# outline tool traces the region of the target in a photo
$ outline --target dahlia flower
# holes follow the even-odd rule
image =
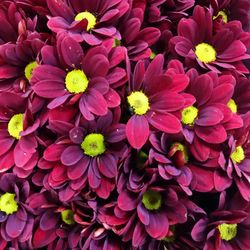
[[[127,0],[124,1],[120,0],[100,0],[84,1],[78,0],[69,2],[65,0],[47,0],[48,7],[52,15],[49,18],[48,27],[53,31],[57,33],[66,31],[69,35],[77,41],[80,42],[84,41],[88,44],[92,46],[96,45],[101,44],[104,38],[106,37],[120,38],[120,34],[115,27],[115,23],[126,13],[129,7]]]

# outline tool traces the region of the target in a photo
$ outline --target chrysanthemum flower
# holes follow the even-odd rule
[[[242,116],[244,123],[243,127],[235,131],[234,136],[230,137],[227,144],[224,148],[223,152],[220,156],[220,162],[221,168],[217,170],[214,174],[215,188],[219,191],[225,190],[227,188],[231,185],[233,180],[234,180],[239,191],[242,196],[245,200],[250,201],[250,171],[249,167],[250,161],[249,146],[249,142],[250,134],[249,136],[250,124],[250,112],[249,112]]]
[[[187,16],[187,10],[191,9],[194,5],[194,0],[149,0],[148,2],[147,0],[148,7],[146,10],[146,12],[148,16],[148,21],[151,23],[155,23],[168,19],[172,21],[178,21],[181,17],[186,16]]]
[[[114,187],[114,179],[117,174],[118,163],[126,149],[126,145],[122,142],[125,137],[125,125],[117,123],[117,117],[113,117],[112,113],[110,112],[105,116],[98,118],[97,121],[87,122],[84,118],[79,126],[72,129],[67,137],[63,137],[46,149],[44,153],[44,159],[48,162],[40,161],[40,168],[51,169],[48,180],[49,185],[55,189],[59,189],[59,196],[62,201],[68,200],[80,192],[88,183],[90,188],[99,196],[103,198],[107,198]]]
[[[250,210],[249,203],[245,201],[237,194],[231,199],[223,193],[221,193],[218,209],[210,213],[209,217],[200,219],[195,225],[191,233],[193,239],[200,243],[201,247],[204,249],[212,249],[221,250],[225,249],[236,250],[246,250],[250,248],[250,243],[248,235],[250,230],[249,217],[249,212]]]
[[[244,66],[243,59],[250,59],[250,55],[247,52],[247,46],[249,46],[249,33],[243,31],[240,22],[234,21],[235,22],[230,22],[224,25],[218,30],[214,31],[213,24],[213,18],[210,12],[201,6],[196,6],[193,13],[193,16],[187,19],[182,19],[178,25],[178,36],[173,37],[170,41],[170,47],[173,53],[185,58],[186,64],[190,66],[198,65],[203,69],[210,70],[219,73],[224,69],[234,70],[240,73],[249,73],[248,69]]]
[[[35,193],[30,196],[28,200],[29,207],[33,209],[34,213],[38,216],[39,224],[35,230],[33,240],[33,245],[35,248],[39,248],[47,246],[48,248],[52,248],[54,245],[56,250],[60,245],[62,249],[66,249],[68,246],[73,249],[77,246],[80,238],[80,227],[76,223],[74,218],[75,214],[69,205],[70,204],[65,204],[59,201],[58,196],[54,191],[49,191],[43,190],[39,193]]]
[[[28,37],[25,41],[15,44],[8,43],[0,46],[0,54],[1,58],[0,67],[0,90],[5,91],[22,92],[26,92],[29,88],[29,82],[32,76],[33,70],[38,66],[39,62],[38,56],[40,52],[42,47],[44,46],[44,42],[41,40],[41,36],[37,33],[34,33]]]
[[[164,75],[162,69],[164,60],[162,55],[158,55],[148,66],[146,69],[143,61],[138,62],[135,68],[133,77],[131,81],[129,92],[127,99],[130,109],[133,115],[132,116],[127,123],[126,128],[126,135],[131,146],[138,149],[144,145],[148,139],[151,128],[168,133],[176,133],[180,132],[181,128],[180,122],[176,116],[171,113],[180,111],[185,106],[185,99],[180,93],[188,84],[189,80],[187,76],[183,75],[179,75],[175,78],[170,78],[170,76]]]
[[[38,119],[34,120],[34,118],[30,111],[26,106],[26,100],[15,94],[12,94],[8,92],[1,92],[0,97],[0,101],[1,115],[0,119],[1,123],[0,128],[0,144],[2,145],[0,151],[0,172],[5,172],[15,165],[13,170],[19,177],[23,178],[28,176],[32,171],[36,164],[38,160],[38,154],[37,150],[38,144],[36,136],[34,133],[41,123]]]
[[[215,20],[222,23],[226,23],[233,20],[239,20],[242,24],[244,30],[249,31],[249,26],[250,18],[249,14],[250,8],[250,2],[247,0],[219,0],[215,1],[209,1],[210,6],[206,5],[212,10],[213,18]],[[199,4],[202,4],[200,5],[207,4],[203,1],[199,1]]]
[[[190,185],[192,178],[192,173],[189,168],[189,156],[188,145],[185,145],[185,141],[182,135],[168,135],[164,133],[162,134],[152,134],[149,139],[150,142],[153,147],[149,150],[149,160],[153,165],[156,161],[159,173],[163,179],[168,180],[175,179],[180,186],[187,194],[191,194],[191,191],[188,186]]]
[[[88,120],[92,120],[96,117],[93,115],[102,116],[108,113],[108,108],[117,107],[120,103],[120,97],[110,86],[108,80],[108,74],[110,67],[107,51],[103,46],[92,48],[84,55],[82,48],[78,43],[68,36],[62,34],[58,37],[56,46],[45,46],[42,50],[42,59],[44,64],[35,69],[31,80],[32,88],[38,96],[52,100],[47,107],[51,109],[66,103],[73,104],[79,101],[79,108],[84,117]]]
[[[122,177],[118,180],[122,182],[122,187],[119,191],[117,202],[112,202],[103,206],[100,210],[99,220],[111,227],[114,232],[122,237],[122,240],[126,242],[132,240],[132,247],[142,247],[147,240],[157,239],[158,240],[163,240],[169,233],[170,228],[176,224],[186,222],[189,209],[191,213],[193,203],[188,203],[185,195],[178,186],[170,185],[168,186],[162,182],[156,172],[150,170],[146,176],[138,176],[135,174],[130,173],[129,178]]]
[[[135,7],[131,9],[130,13],[120,22],[118,28],[121,34],[121,38],[115,40],[115,43],[125,47],[127,51],[129,59],[133,61],[138,61],[147,58],[151,55],[151,51],[150,46],[153,46],[160,37],[160,30],[154,27],[144,27],[143,23],[143,19],[144,13],[143,9]]]
[[[198,76],[197,70],[190,70],[187,74],[190,78],[190,84],[186,91],[188,93],[194,96],[196,100],[192,105],[182,110],[182,116],[181,120],[183,125],[183,133],[190,145],[190,150],[197,160],[204,161],[208,159],[210,148],[209,144],[219,144],[223,142],[227,139],[227,131],[230,130],[241,127],[243,123],[241,117],[230,110],[230,101],[233,95],[235,80],[231,75],[227,75],[218,77],[216,73],[212,72]]]
[[[31,239],[34,221],[33,217],[31,213],[31,209],[27,207],[26,201],[29,195],[30,190],[30,186],[27,180],[19,179],[13,174],[6,173],[0,177],[0,209],[1,219],[0,223],[1,231],[1,236],[4,240],[9,241],[16,241],[25,242]]]
[[[32,19],[28,17],[26,17],[23,11],[17,8],[17,4],[10,1],[4,1],[6,2],[1,1],[0,12],[1,27],[0,28],[0,44],[4,44],[10,42],[15,42],[22,39],[35,30],[36,24],[36,19]]]
[[[57,33],[63,31],[67,31],[71,37],[73,37],[76,41],[80,42],[84,41],[90,45],[97,45],[101,43],[105,37],[109,37],[120,38],[120,35],[116,28],[114,24],[126,13],[129,7],[127,0],[124,1],[120,0],[111,0],[113,1],[105,0],[100,0],[84,1],[78,0],[69,2],[64,0],[47,0],[48,7],[52,15],[49,19],[48,26],[51,30]]]

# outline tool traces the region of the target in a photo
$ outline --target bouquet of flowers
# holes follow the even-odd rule
[[[54,250],[148,250],[250,250],[250,122],[250,0],[4,0],[0,3],[0,249],[19,250],[45,249]]]

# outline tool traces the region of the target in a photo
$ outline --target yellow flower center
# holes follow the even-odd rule
[[[18,204],[17,203],[14,199],[15,198],[15,194],[9,193],[8,192],[6,193],[2,195],[1,194],[0,201],[0,211],[4,212],[8,215],[12,214],[16,212],[17,212],[18,208]]]
[[[216,18],[221,17],[224,23],[227,23],[228,22],[228,18],[227,14],[223,11],[219,11],[217,15],[215,16],[213,16],[213,20],[218,19]]]
[[[100,155],[104,153],[106,149],[104,141],[104,136],[101,134],[96,133],[92,133],[86,136],[81,144],[81,147],[86,155],[93,157]]]
[[[181,151],[183,153],[184,157],[185,164],[186,163],[187,163],[189,159],[187,148],[187,147],[180,143],[175,143],[171,146],[171,150],[173,148],[175,148],[175,152],[177,151]]]
[[[231,159],[236,163],[239,163],[245,159],[245,154],[243,148],[241,146],[237,146],[235,150],[231,155]]]
[[[136,92],[132,92],[127,98],[128,102],[130,106],[133,110],[135,114],[139,115],[143,115],[147,113],[147,112],[150,108],[149,104],[149,100],[147,96],[142,92],[138,91],[134,91]]]
[[[10,135],[14,138],[19,140],[21,138],[20,133],[21,132],[23,131],[23,119],[24,115],[22,114],[17,114],[13,116],[12,117],[10,120],[8,124],[8,131]]]
[[[160,193],[152,190],[147,190],[143,195],[142,202],[144,205],[146,209],[151,210],[157,210],[161,207],[162,201],[162,197]]]
[[[33,71],[38,65],[39,64],[35,61],[30,63],[25,67],[24,74],[25,72],[25,78],[26,76],[27,80],[30,80],[32,76]]]
[[[197,108],[193,106],[190,106],[182,110],[182,117],[181,119],[183,124],[189,125],[193,125],[194,122],[198,115],[198,110]]]
[[[84,19],[87,19],[88,23],[87,27],[87,31],[89,31],[89,30],[94,28],[96,24],[96,20],[97,21],[95,16],[91,13],[87,11],[83,12],[81,12],[76,15],[75,17],[75,21],[80,21]]]
[[[233,99],[230,99],[228,103],[227,104],[227,105],[231,110],[233,113],[237,113],[237,105]]]
[[[89,81],[87,77],[83,71],[74,69],[74,70],[71,71],[67,73],[65,80],[66,89],[71,93],[77,94],[85,92],[88,86]]]
[[[75,223],[74,218],[73,220],[73,215],[74,215],[73,211],[69,209],[67,209],[61,212],[61,217],[63,221],[64,222],[69,225],[71,225]]]
[[[228,224],[224,223],[218,226],[218,231],[219,229],[221,239],[228,241],[232,240],[237,234],[237,224]]]
[[[204,43],[199,43],[195,48],[195,53],[197,57],[201,62],[206,63],[210,63],[216,60],[216,50],[210,44]]]
[[[156,57],[156,53],[152,51],[150,55],[150,59],[154,59]]]

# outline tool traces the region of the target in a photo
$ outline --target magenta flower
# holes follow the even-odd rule
[[[194,9],[193,16],[187,19],[182,19],[178,25],[178,36],[171,38],[169,45],[173,53],[185,58],[185,61],[188,66],[200,66],[200,68],[213,71],[219,73],[224,69],[233,70],[237,71],[239,73],[249,73],[248,69],[243,65],[243,60],[250,58],[250,54],[247,54],[247,49],[249,37],[249,33],[243,31],[240,22],[234,21],[223,25],[220,29],[215,31],[213,25],[213,19],[210,12],[201,6],[196,6]]]
[[[175,179],[179,185],[189,196],[192,192],[189,188],[192,178],[192,173],[189,167],[189,158],[188,145],[185,145],[185,141],[182,135],[168,135],[164,133],[162,134],[151,134],[149,140],[152,146],[149,152],[149,158],[150,164],[154,164],[156,162],[158,170],[160,175],[163,179],[168,180]]]
[[[117,107],[120,103],[120,96],[110,87],[107,76],[109,71],[110,65],[107,56],[107,51],[103,46],[91,48],[85,56],[80,45],[70,37],[61,34],[58,38],[56,47],[46,46],[42,49],[43,66],[41,65],[35,69],[31,81],[32,88],[37,95],[41,97],[51,99],[48,108],[52,109],[63,104],[73,104],[79,101],[79,108],[84,117],[88,120],[92,120],[96,117],[93,115],[101,116],[106,115],[109,108]]]
[[[241,128],[235,131],[234,136],[230,137],[226,146],[220,156],[220,161],[219,161],[221,168],[214,173],[214,177],[215,187],[218,191],[222,191],[231,186],[233,180],[234,180],[239,191],[242,196],[245,200],[250,201],[250,171],[248,167],[250,163],[249,144],[250,115],[249,112],[244,115],[242,115],[244,126]]]
[[[116,177],[118,165],[126,149],[126,145],[122,142],[125,138],[125,126],[116,122],[117,117],[114,117],[110,111],[106,116],[98,118],[97,121],[88,122],[83,118],[78,127],[76,127],[70,130],[67,138],[63,137],[46,149],[44,153],[44,159],[40,163],[40,168],[45,169],[51,169],[47,180],[50,186],[55,189],[59,189],[59,196],[61,201],[67,201],[80,192],[88,183],[90,188],[100,197],[107,198],[112,190],[114,189],[114,178]]]
[[[200,161],[204,161],[208,159],[211,146],[211,144],[219,144],[227,140],[227,131],[238,128],[242,126],[242,121],[241,117],[233,112],[230,107],[230,101],[233,95],[235,80],[231,75],[227,75],[218,77],[216,73],[212,72],[198,76],[197,70],[190,70],[187,74],[190,78],[190,84],[186,91],[189,94],[193,95],[196,100],[193,104],[183,110],[182,115],[183,133],[190,145],[190,149],[195,158]]]
[[[33,70],[38,66],[39,62],[38,56],[40,52],[42,47],[44,46],[44,42],[41,40],[42,38],[39,33],[34,33],[28,36],[27,40],[24,41],[17,44],[13,44],[7,43],[0,46],[0,55],[2,59],[0,65],[0,82],[1,80],[0,88],[2,91],[23,92],[27,92],[29,89],[29,82],[32,76]]]
[[[200,219],[195,225],[191,233],[192,236],[195,241],[199,242],[203,249],[213,249],[220,250],[227,249],[234,250],[249,249],[250,245],[249,236],[248,238],[250,228],[249,221],[249,203],[245,201],[237,194],[230,199],[224,192],[220,194],[220,199],[218,209],[212,212],[209,217]]]
[[[47,246],[48,248],[63,246],[62,249],[66,249],[68,245],[72,249],[77,246],[80,238],[80,227],[76,223],[75,216],[74,212],[68,204],[64,204],[59,201],[58,196],[54,191],[48,191],[44,190],[39,193],[34,193],[29,197],[27,202],[39,219],[39,224],[34,233],[33,241],[33,245],[35,248],[39,248]]]
[[[68,3],[68,1],[62,0],[57,1],[55,0],[47,0],[48,7],[52,15],[49,19],[48,26],[51,30],[57,33],[66,31],[73,38],[77,41],[80,42],[84,41],[90,45],[100,45],[104,38],[111,37],[120,39],[120,35],[115,26],[117,22],[127,11],[129,7],[127,0],[124,1],[120,0],[102,0],[84,1],[78,0]]]
[[[13,174],[5,173],[0,179],[0,215],[1,213],[0,227],[1,237],[6,241],[16,241],[24,242],[30,240],[32,236],[32,232],[33,228],[34,220],[31,209],[27,207],[26,201],[29,195],[30,190],[30,186],[28,181],[23,180],[19,179]]]
[[[133,115],[132,116],[127,123],[126,128],[126,135],[131,146],[138,149],[142,147],[146,142],[149,136],[150,130],[154,129],[168,133],[178,133],[181,129],[181,125],[179,119],[172,113],[180,111],[184,107],[185,99],[179,92],[183,90],[188,84],[188,78],[184,75],[173,78],[167,75],[163,75],[162,67],[164,60],[162,55],[158,55],[148,66],[146,69],[143,61],[138,62],[135,68],[133,77],[131,81],[129,92],[127,99],[130,109]],[[176,81],[178,81],[178,88],[176,85]]]
[[[0,119],[1,123],[0,130],[0,143],[2,146],[0,152],[0,165],[1,163],[0,172],[2,173],[7,171],[14,166],[13,172],[19,176],[17,177],[24,178],[31,174],[33,169],[37,163],[38,159],[38,150],[37,152],[38,142],[35,133],[36,129],[39,127],[40,123],[39,119],[35,120],[30,111],[26,106],[26,100],[17,95],[6,92],[2,92],[0,95],[0,101],[1,115]]]

